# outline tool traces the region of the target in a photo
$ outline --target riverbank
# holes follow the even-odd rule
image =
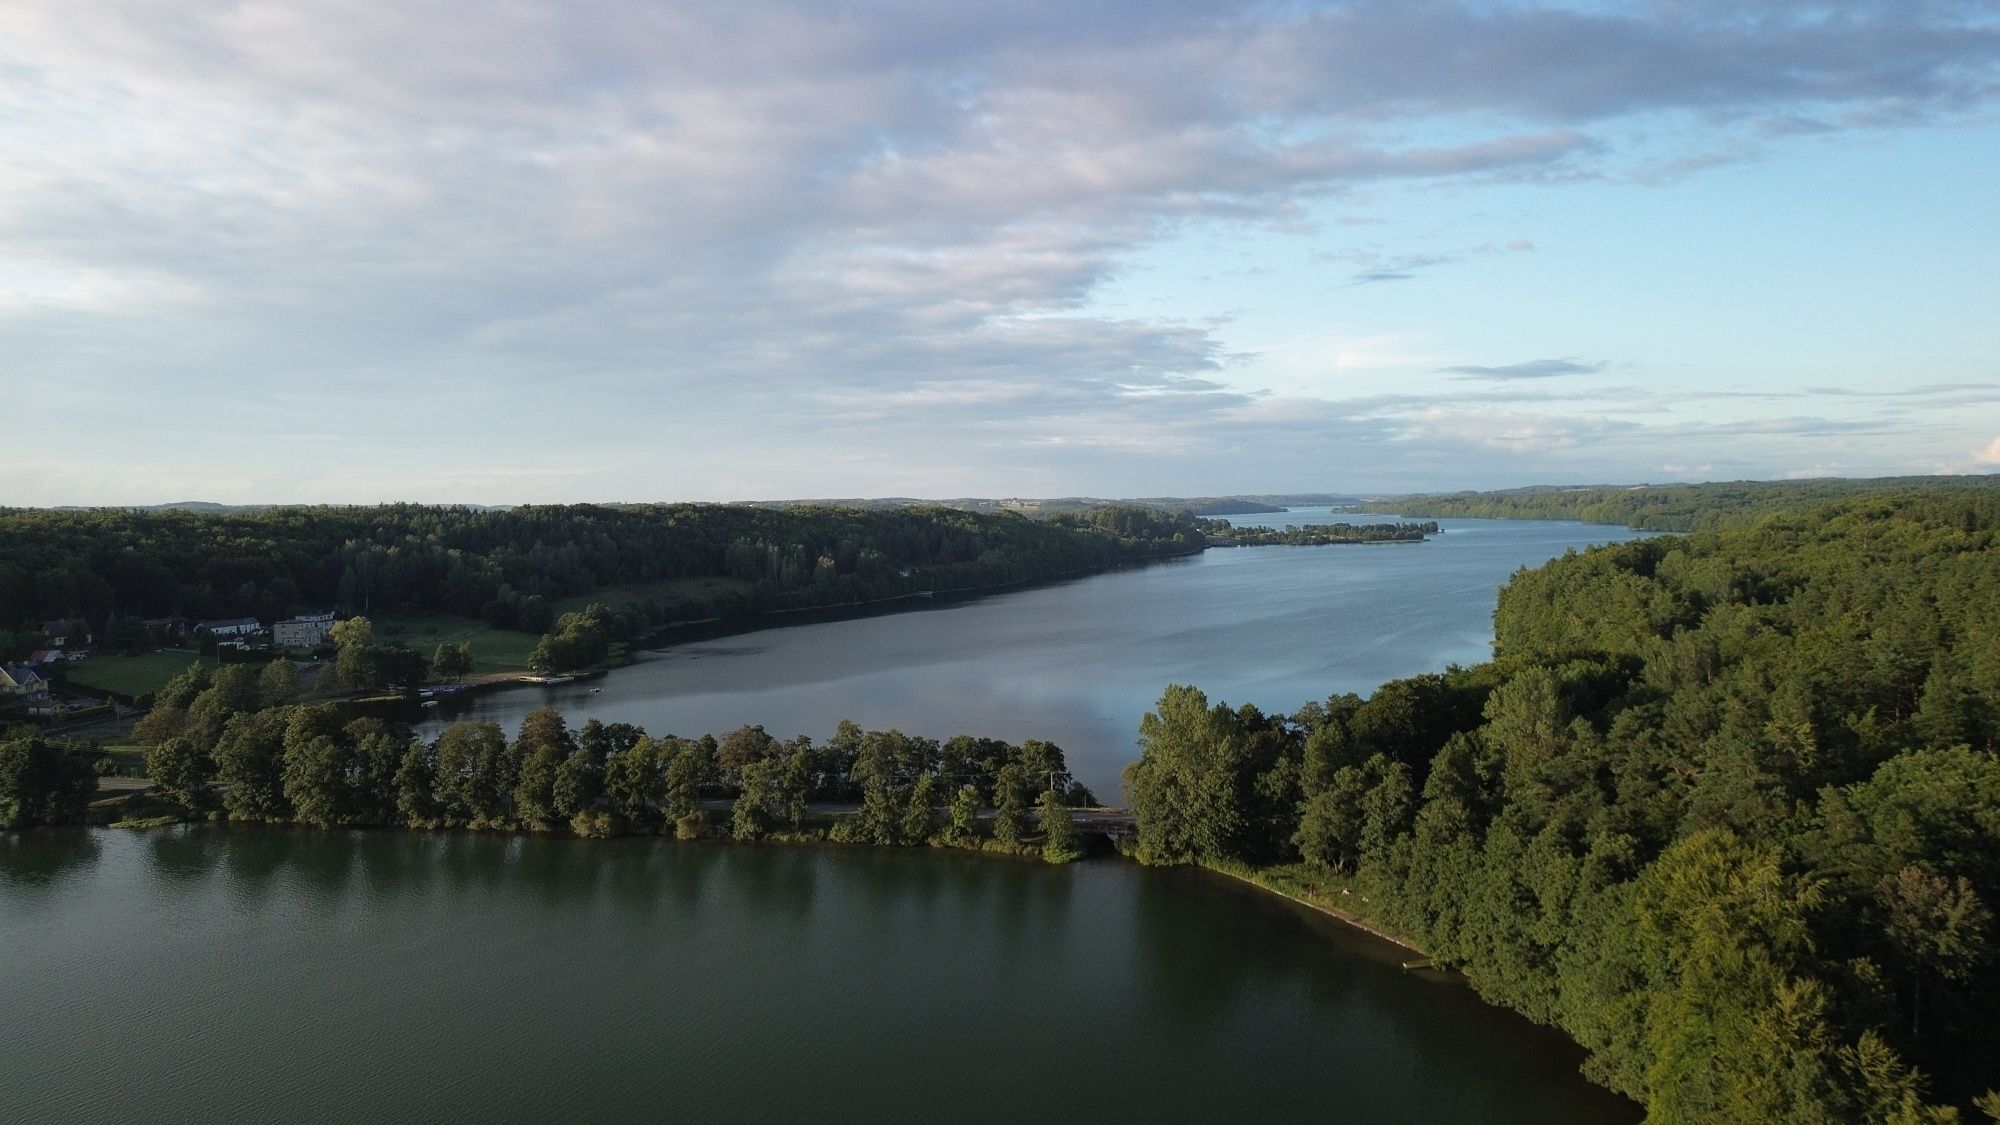
[[[1409,951],[1428,963],[1430,954],[1411,939],[1354,911],[1337,906],[1330,898],[1317,890],[1318,882],[1305,882],[1303,876],[1294,868],[1259,868],[1220,862],[1208,862],[1198,865],[1203,869],[1248,885],[1329,917],[1341,923]],[[1368,900],[1366,894],[1357,894],[1351,883],[1341,882],[1340,897],[1357,897],[1364,905]]]

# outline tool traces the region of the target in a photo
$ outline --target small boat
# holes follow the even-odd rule
[[[595,694],[600,693],[602,689],[598,687],[594,687],[589,689],[591,694]]]
[[[422,701],[421,706],[425,708],[435,708],[439,706],[440,701],[435,699],[427,699]]]

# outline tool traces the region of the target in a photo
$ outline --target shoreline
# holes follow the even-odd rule
[[[1238,869],[1202,862],[1191,866],[1235,881],[1317,913],[1428,960],[1433,956],[1408,938],[1360,916],[1294,893],[1258,877],[1258,869]],[[1463,975],[1454,970],[1425,966],[1428,970]]]
[[[682,643],[745,635],[772,629],[891,615],[904,610],[953,604],[1010,592],[1197,557],[1211,549],[1241,550],[1262,547],[1315,546],[1378,546],[1428,542],[1428,538],[1412,540],[1357,540],[1320,544],[1289,544],[1205,545],[1194,550],[1158,555],[986,585],[907,593],[858,601],[764,610],[745,616],[700,618],[659,625],[628,644],[626,654],[619,660],[584,670],[559,674],[578,680],[595,679],[637,663],[634,652],[660,652]],[[484,673],[464,679],[465,694],[479,694],[516,688],[546,686],[543,674],[519,670]],[[804,621],[780,620],[805,615]],[[902,607],[905,602],[918,602],[921,606]]]

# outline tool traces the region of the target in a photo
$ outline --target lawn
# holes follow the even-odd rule
[[[439,643],[469,643],[473,656],[473,674],[526,670],[529,657],[539,642],[539,636],[525,632],[495,628],[477,619],[443,614],[376,615],[370,618],[378,641],[399,644],[421,653],[428,661]]]
[[[169,681],[197,662],[211,669],[219,666],[216,658],[185,651],[168,651],[133,655],[103,654],[92,656],[82,663],[64,669],[63,679],[78,689],[94,689],[135,698],[156,692]]]

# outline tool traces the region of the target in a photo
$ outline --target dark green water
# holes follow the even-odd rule
[[[1632,1120],[1634,1108],[1582,1082],[1565,1040],[1479,1002],[1468,989],[1399,972],[1394,949],[1214,876],[1098,861],[1062,868],[955,854],[475,836],[186,827],[153,831],[43,830],[0,837],[0,1121],[1095,1121],[1591,1122]]]

